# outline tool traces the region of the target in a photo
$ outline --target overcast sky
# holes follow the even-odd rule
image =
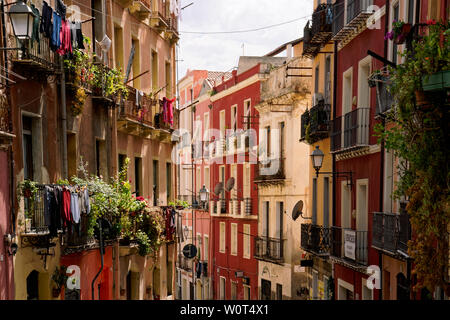
[[[303,19],[267,29],[251,32],[223,34],[196,34],[186,33],[182,31],[197,32],[206,32],[246,30],[259,28],[277,24],[308,16],[312,14],[313,0],[184,0],[180,0],[183,7],[194,1],[194,4],[182,10],[181,19],[179,27],[180,35],[178,59],[183,60],[178,62],[178,78],[181,79],[186,73],[187,69],[204,69],[212,71],[228,71],[237,65],[239,56],[243,54],[242,44],[244,44],[244,55],[257,56],[264,55],[279,46],[287,42],[301,37],[308,18]]]

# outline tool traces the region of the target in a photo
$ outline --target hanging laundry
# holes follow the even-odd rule
[[[73,221],[72,218],[70,208],[71,210],[71,194],[70,190],[65,187],[62,190],[62,204],[61,208],[62,208],[61,212],[61,216],[63,221],[63,226],[66,227]]]
[[[89,193],[87,188],[85,188],[82,192],[82,212],[87,215],[91,214],[90,213],[91,208],[90,207],[90,202]]]
[[[167,99],[165,96],[163,99],[163,121],[166,123],[170,123],[170,125],[173,125],[173,107],[172,105],[175,100],[175,98],[171,99]]]
[[[63,20],[65,20],[66,12],[66,7],[62,0],[56,0],[56,11],[60,16]]]
[[[71,22],[70,23],[71,38],[72,48],[74,49],[78,48],[77,37],[76,27],[76,23],[73,21]]]
[[[144,92],[139,90],[136,90],[136,106],[141,106],[141,104],[144,94]]]
[[[43,33],[45,37],[50,38],[52,35],[53,27],[52,23],[53,9],[48,5],[46,1],[43,1],[42,13],[42,17],[40,27],[40,33]]]
[[[61,21],[60,38],[60,46],[58,50],[56,51],[59,55],[63,55],[67,54],[72,53],[71,32],[69,22],[63,20]]]
[[[80,220],[80,210],[78,193],[76,192],[71,192],[71,196],[70,209],[72,220],[75,224],[78,224]]]
[[[76,22],[75,24],[76,28],[76,34],[77,48],[81,49],[85,49],[84,44],[84,37],[82,33],[81,23],[80,22]]]
[[[60,46],[61,45],[60,38],[61,20],[62,21],[60,16],[55,12],[53,12],[53,28],[51,38],[51,42],[50,46],[53,51],[56,51]]]
[[[40,53],[40,48],[39,44],[40,40],[39,36],[40,22],[40,13],[38,9],[33,5],[35,4],[31,4],[31,9],[35,16],[34,15],[32,32],[31,41],[31,47],[33,48],[35,40],[37,42],[38,46],[38,53]]]
[[[53,205],[52,203],[53,210],[51,214],[52,223],[57,231],[62,229],[62,224],[60,212],[61,208],[61,203],[60,194],[57,187],[53,187],[53,198],[52,196]]]

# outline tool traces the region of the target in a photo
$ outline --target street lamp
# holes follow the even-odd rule
[[[314,149],[310,156],[312,161],[313,166],[316,171],[316,175],[318,178],[319,174],[330,174],[334,177],[340,177],[338,176],[347,177],[345,178],[351,182],[347,183],[350,187],[351,189],[352,185],[352,171],[344,172],[345,171],[324,172],[319,172],[322,166],[323,162],[324,154],[319,148],[319,146],[316,146],[316,149]]]
[[[313,166],[316,171],[317,177],[318,175],[318,173],[322,166],[324,155],[324,154],[319,148],[319,146],[316,146],[316,150],[315,148],[314,150],[311,155],[310,154],[312,160]]]
[[[13,5],[12,5],[8,13],[12,24],[14,34],[19,41],[29,40],[31,37],[33,25],[33,21],[35,17],[35,15],[31,9],[23,0],[20,0]]]

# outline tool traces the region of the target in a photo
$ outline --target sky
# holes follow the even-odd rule
[[[192,5],[182,10],[179,26],[180,37],[178,51],[178,80],[186,74],[187,69],[205,69],[211,71],[229,71],[238,64],[239,56],[243,55],[252,56],[262,56],[285,43],[301,37],[303,33],[303,29],[312,12],[313,0],[181,0],[181,8],[193,2]],[[292,22],[262,30],[250,32],[221,34],[194,34],[188,32],[208,32],[239,31],[266,27],[294,20],[299,19]]]

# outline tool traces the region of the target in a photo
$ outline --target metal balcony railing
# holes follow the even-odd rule
[[[309,143],[313,143],[329,136],[329,128],[331,109],[331,105],[321,102],[309,110],[302,114],[301,119],[301,140],[305,140]]]
[[[367,18],[372,14],[372,8],[373,0],[337,0],[333,6],[333,14],[332,35],[332,39],[336,41],[341,40],[345,38],[356,31],[359,27],[366,23]]]
[[[80,222],[79,229],[75,228],[69,228],[64,236],[64,245],[71,247],[79,247],[92,244],[95,244],[96,241],[93,235],[92,236],[88,235],[89,223],[89,217],[83,213],[80,218]]]
[[[140,103],[136,103],[136,91],[138,90],[132,87],[128,87],[129,94],[127,99],[121,107],[120,106],[119,116],[128,120],[129,121],[137,123],[151,127],[153,124],[152,110],[151,105],[151,100],[145,96],[141,97]]]
[[[275,238],[265,237],[255,237],[255,253],[254,255],[256,259],[259,259],[273,262],[280,263],[284,261],[283,248],[284,240]]]
[[[323,3],[318,5],[312,16],[311,39],[312,43],[326,44],[330,40],[331,36],[332,29],[333,15],[332,4]]]
[[[37,190],[34,197],[34,201],[30,198],[24,198],[24,203],[26,215],[25,234],[49,234],[49,221],[46,220],[44,213],[44,203],[45,189],[45,185],[38,185]]]
[[[397,254],[399,250],[407,254],[407,243],[411,238],[411,227],[408,214],[406,212],[399,214],[379,212],[373,212],[373,224],[372,247],[389,252],[393,254]]]
[[[244,208],[244,212],[245,216],[249,216],[252,215],[252,198],[247,197],[246,199],[245,197],[243,202]]]
[[[54,52],[50,48],[50,40],[46,38],[42,38],[39,43],[32,41],[28,41],[25,45],[26,51],[14,50],[12,60],[16,63],[29,65],[27,66],[31,67],[35,67],[38,69],[42,69],[48,72],[54,72],[59,70],[59,61],[60,57]]]
[[[343,151],[351,148],[368,146],[369,142],[369,122],[370,108],[358,108],[343,115],[332,120],[331,125],[331,152]],[[344,130],[342,130],[342,119],[344,119]]]
[[[330,254],[336,258],[340,258],[345,261],[362,265],[368,265],[368,232],[366,231],[353,230],[348,228],[344,228],[333,226],[331,229],[331,249]]]
[[[262,163],[255,167],[256,172],[255,173],[256,178],[254,182],[265,182],[263,181],[269,182],[272,180],[278,180],[286,178],[285,173],[285,158],[281,156],[282,157],[275,157],[269,160],[269,164],[262,164]]]
[[[305,250],[312,252],[319,255],[328,254],[330,250],[330,228],[312,224],[301,224],[301,247]]]
[[[180,254],[178,256],[178,267],[181,269],[188,271],[192,271],[192,259],[187,259],[184,255]]]

